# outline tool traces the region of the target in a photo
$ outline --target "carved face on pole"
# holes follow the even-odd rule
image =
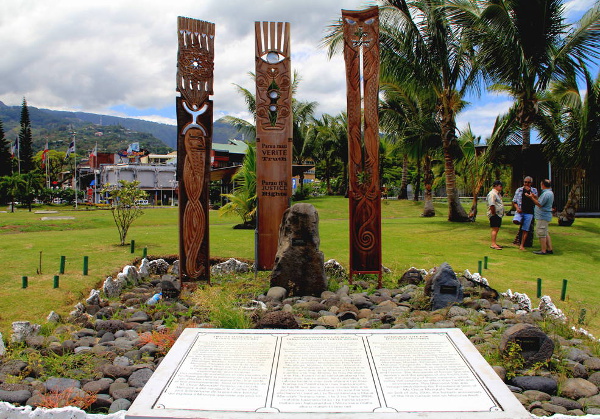
[[[212,102],[208,98],[213,92],[214,44],[215,27],[212,23],[180,17],[178,21],[178,37],[179,43],[178,58],[177,89],[181,96],[177,98],[178,136],[178,166],[180,218],[180,270],[182,278],[192,280],[209,279],[208,212],[208,186],[210,178],[210,152],[212,140]]]

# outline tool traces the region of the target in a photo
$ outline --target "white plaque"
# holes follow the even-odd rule
[[[314,418],[379,417],[386,413],[393,413],[394,417],[499,418],[529,418],[527,412],[459,329],[395,330],[252,330],[186,329],[130,408],[126,418],[252,418],[289,415]]]

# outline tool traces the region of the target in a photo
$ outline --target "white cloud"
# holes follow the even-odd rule
[[[588,11],[588,10],[592,8],[595,2],[594,0],[570,0],[566,2],[565,1],[564,5],[566,16],[571,19],[578,18],[584,13]]]
[[[512,99],[507,101],[505,97],[498,98],[495,102],[491,96],[488,102],[477,106],[468,108],[457,116],[457,127],[461,130],[465,130],[470,123],[471,129],[476,136],[481,136],[484,140],[490,136],[493,130],[495,120],[498,115],[506,113],[513,103]]]
[[[254,70],[254,21],[290,21],[292,36],[292,67],[300,71],[303,78],[299,95],[301,99],[318,101],[322,112],[337,113],[345,107],[345,86],[343,65],[340,56],[330,62],[326,58],[326,52],[319,48],[326,26],[339,16],[341,8],[358,9],[364,6],[364,0],[305,0],[301,2],[266,0],[253,1],[181,0],[175,3],[155,0],[129,0],[125,2],[102,0],[91,2],[76,0],[21,0],[0,2],[0,36],[3,53],[0,63],[0,100],[9,105],[19,105],[25,96],[31,106],[54,109],[73,110],[111,114],[110,109],[118,106],[138,109],[137,115],[151,109],[167,109],[166,113],[151,118],[174,118],[177,37],[176,28],[178,14],[216,23],[215,92],[215,115],[245,113],[245,103],[232,84],[236,83],[254,89],[247,73]]]

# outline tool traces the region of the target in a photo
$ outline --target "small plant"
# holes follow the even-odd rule
[[[89,393],[79,390],[76,392],[70,388],[62,392],[49,392],[40,396],[40,400],[37,405],[44,408],[56,408],[68,406],[74,406],[84,410],[89,409],[97,399],[97,395],[94,393]]]
[[[166,355],[166,354],[176,341],[178,334],[174,331],[167,328],[159,331],[146,332],[140,335],[140,346],[150,343],[152,343],[157,346],[158,352],[162,355]]]
[[[524,367],[525,362],[521,354],[522,350],[521,346],[513,341],[509,343],[507,350],[502,354],[503,365],[506,370],[506,378],[510,379],[516,376],[516,371]]]
[[[225,296],[221,297],[222,293],[218,299],[213,302],[213,305],[209,316],[211,323],[218,327],[228,329],[247,329],[252,327],[252,323],[249,317],[242,310],[239,306]]]

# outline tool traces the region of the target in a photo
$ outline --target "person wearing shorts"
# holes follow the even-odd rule
[[[531,226],[534,216],[534,211],[535,205],[532,199],[525,194],[530,193],[537,195],[537,189],[532,186],[532,178],[529,176],[525,176],[522,187],[518,188],[513,199],[513,202],[516,207],[517,212],[521,217],[519,250],[525,251],[525,247],[529,233],[531,230]]]
[[[548,229],[549,222],[552,220],[552,208],[554,201],[554,195],[551,187],[551,183],[547,178],[541,182],[541,187],[542,191],[539,197],[532,193],[526,194],[526,196],[530,197],[536,206],[534,209],[534,215],[537,225],[536,232],[540,242],[541,250],[532,252],[535,254],[542,255],[553,254],[553,248],[551,238]]]
[[[502,218],[504,214],[504,207],[501,194],[503,186],[501,181],[497,180],[493,182],[491,191],[487,194],[487,208],[488,206],[487,215],[489,220],[491,231],[491,244],[490,248],[497,250],[501,250],[503,248],[497,244],[497,236],[502,223]]]

